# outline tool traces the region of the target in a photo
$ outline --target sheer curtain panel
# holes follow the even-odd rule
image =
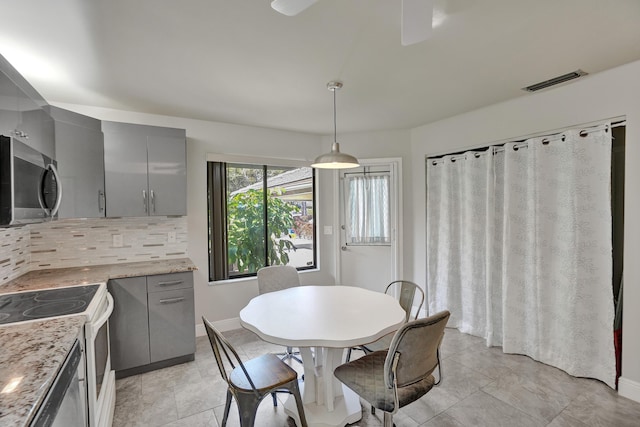
[[[389,196],[390,176],[386,174],[367,174],[345,175],[346,221],[346,228],[347,244],[390,244],[391,240],[390,225],[390,213]]]
[[[431,313],[446,309],[451,311],[450,325],[470,334],[485,337],[488,346],[502,345],[505,352],[523,354],[566,371],[572,375],[598,378],[613,387],[615,379],[615,360],[612,336],[613,322],[610,175],[611,134],[609,124],[584,132],[569,130],[560,135],[506,144],[481,153],[470,152],[427,162],[427,274]]]

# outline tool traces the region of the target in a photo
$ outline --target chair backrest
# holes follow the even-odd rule
[[[254,393],[258,393],[256,388],[253,382],[239,356],[234,348],[218,330],[203,316],[202,319],[221,375],[224,380],[232,387],[230,380],[231,371],[238,366],[242,369],[249,383],[253,389]]]
[[[259,293],[260,294],[276,291],[300,285],[299,277],[297,269],[295,267],[284,265],[277,265],[273,266],[264,267],[258,270],[257,274]]]
[[[386,386],[390,388],[400,387],[417,382],[431,375],[439,363],[438,350],[443,337],[445,328],[450,315],[449,311],[442,311],[431,316],[406,323],[396,332],[391,342],[385,361],[384,369]]]
[[[385,293],[397,298],[401,306],[406,311],[405,322],[417,319],[424,302],[424,292],[416,283],[405,280],[398,280],[390,283],[386,288]]]

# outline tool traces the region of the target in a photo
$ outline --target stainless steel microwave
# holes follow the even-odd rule
[[[0,136],[0,225],[8,225],[40,222],[57,217],[57,213],[62,197],[62,190],[55,160],[11,137]]]

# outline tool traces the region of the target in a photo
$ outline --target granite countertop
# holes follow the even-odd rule
[[[110,279],[162,274],[190,271],[198,270],[189,258],[181,258],[152,261],[100,265],[55,269],[35,270],[27,273],[7,283],[0,286],[0,294],[70,286],[106,282]]]
[[[86,320],[83,315],[41,320],[14,324],[0,325],[0,426],[26,426],[35,414],[72,346],[81,331]],[[59,269],[34,270],[0,286],[0,295],[17,292],[106,282],[110,279],[173,273],[198,270],[189,258],[90,266]],[[15,389],[10,385],[16,383]]]
[[[0,426],[27,426],[35,414],[73,345],[82,330],[86,319],[82,316],[69,317],[30,322],[0,327]]]

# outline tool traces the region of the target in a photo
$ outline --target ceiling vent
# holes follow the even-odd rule
[[[578,70],[541,82],[522,88],[524,90],[529,92],[533,92],[548,88],[549,87],[564,83],[571,80],[575,79],[588,74],[588,73],[582,70]]]

